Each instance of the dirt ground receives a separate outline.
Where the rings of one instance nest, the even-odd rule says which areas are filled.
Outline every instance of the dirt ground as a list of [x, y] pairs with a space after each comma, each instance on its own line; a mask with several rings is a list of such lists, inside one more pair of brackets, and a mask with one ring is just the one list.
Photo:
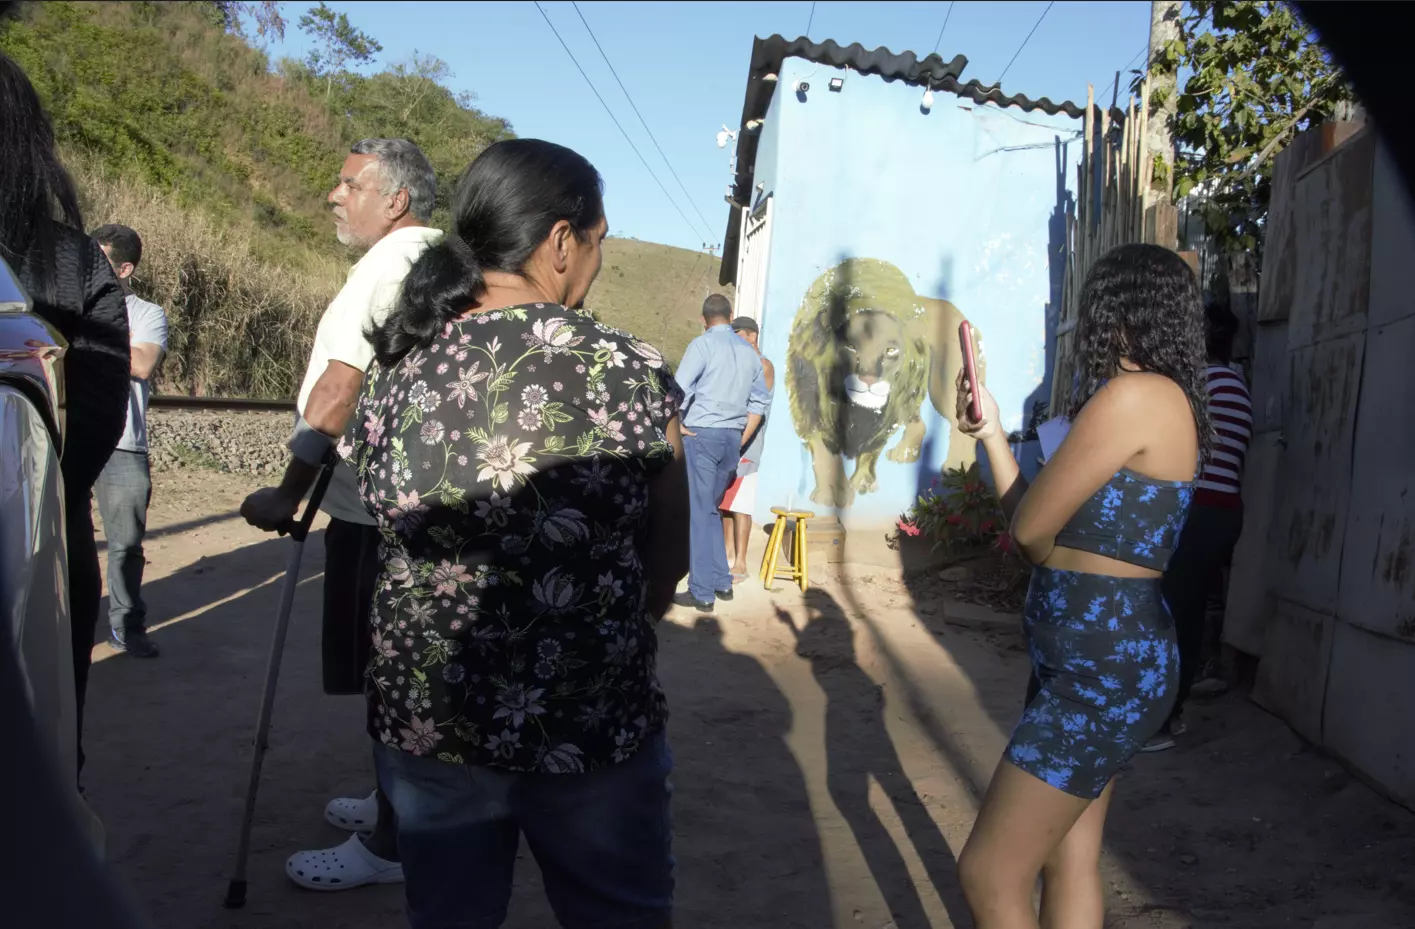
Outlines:
[[[968, 926], [952, 867], [1021, 702], [1028, 665], [1013, 618], [923, 595], [919, 604], [897, 580], [851, 570], [807, 592], [747, 585], [717, 616], [671, 615], [661, 628], [661, 675], [672, 705], [679, 927], [863, 927], [869, 929]], [[222, 910], [272, 624], [290, 542], [251, 531], [235, 514], [255, 479], [203, 472], [156, 475], [145, 590], [161, 658], [139, 662], [98, 645], [89, 694], [87, 792], [108, 830], [110, 860], [158, 929], [357, 928], [404, 926], [399, 885], [322, 895], [297, 889], [282, 874], [287, 854], [344, 840], [320, 815], [329, 796], [365, 796], [372, 783], [361, 701], [322, 695], [317, 671], [322, 537], [310, 537], [283, 670], [253, 839], [249, 903], [243, 911]], [[1104, 860], [1112, 929], [1297, 926], [1318, 929], [1415, 928], [1415, 815], [1382, 799], [1240, 696], [1193, 706], [1190, 734], [1173, 751], [1138, 758], [1119, 786]], [[509, 928], [553, 926], [525, 848]]]

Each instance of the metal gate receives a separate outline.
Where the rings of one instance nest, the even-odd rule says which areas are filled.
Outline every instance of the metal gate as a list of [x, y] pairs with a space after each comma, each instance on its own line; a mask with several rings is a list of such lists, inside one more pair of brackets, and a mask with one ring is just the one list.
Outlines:
[[764, 306], [771, 231], [772, 197], [767, 194], [752, 211], [742, 210], [741, 245], [736, 279], [737, 299], [736, 315], [750, 318], [757, 321], [759, 326], [764, 326]]

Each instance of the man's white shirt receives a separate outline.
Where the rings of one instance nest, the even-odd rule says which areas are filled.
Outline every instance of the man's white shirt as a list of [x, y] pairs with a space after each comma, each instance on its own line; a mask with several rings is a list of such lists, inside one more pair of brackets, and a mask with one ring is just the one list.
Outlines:
[[[130, 345], [153, 344], [165, 352], [167, 348], [168, 324], [164, 309], [129, 292], [125, 298], [130, 334]], [[151, 389], [151, 380], [130, 377], [130, 392], [124, 433], [117, 447], [118, 450], [140, 453], [148, 452], [148, 436], [146, 420]]]
[[[427, 247], [440, 241], [443, 235], [440, 230], [417, 226], [397, 229], [378, 241], [350, 270], [346, 283], [324, 312], [317, 329], [309, 363], [297, 401], [297, 408], [303, 416], [310, 393], [330, 362], [337, 361], [365, 372], [374, 360], [373, 347], [364, 334], [383, 322], [395, 305], [404, 279], [413, 263]], [[354, 469], [346, 464], [336, 468], [320, 508], [332, 517], [358, 524], [371, 525], [375, 522], [360, 502]]]

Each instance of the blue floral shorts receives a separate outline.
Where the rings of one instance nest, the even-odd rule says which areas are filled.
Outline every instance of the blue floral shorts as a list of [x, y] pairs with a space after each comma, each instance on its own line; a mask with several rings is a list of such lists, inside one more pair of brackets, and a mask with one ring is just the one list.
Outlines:
[[1115, 775], [1163, 725], [1173, 705], [1178, 684], [1179, 658], [1173, 622], [1162, 596], [1159, 579], [1118, 578], [1037, 567], [1033, 571], [1024, 612], [1024, 625], [1035, 676], [1023, 714], [1013, 733], [1005, 754], [1007, 761], [1059, 790], [1086, 799], [1096, 799]]

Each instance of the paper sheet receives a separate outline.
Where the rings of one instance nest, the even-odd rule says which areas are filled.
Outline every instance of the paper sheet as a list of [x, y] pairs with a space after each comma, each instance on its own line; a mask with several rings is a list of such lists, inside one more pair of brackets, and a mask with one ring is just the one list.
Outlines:
[[1049, 460], [1064, 439], [1070, 428], [1070, 421], [1065, 417], [1057, 417], [1040, 424], [1037, 428], [1037, 435], [1041, 446], [1043, 462]]

